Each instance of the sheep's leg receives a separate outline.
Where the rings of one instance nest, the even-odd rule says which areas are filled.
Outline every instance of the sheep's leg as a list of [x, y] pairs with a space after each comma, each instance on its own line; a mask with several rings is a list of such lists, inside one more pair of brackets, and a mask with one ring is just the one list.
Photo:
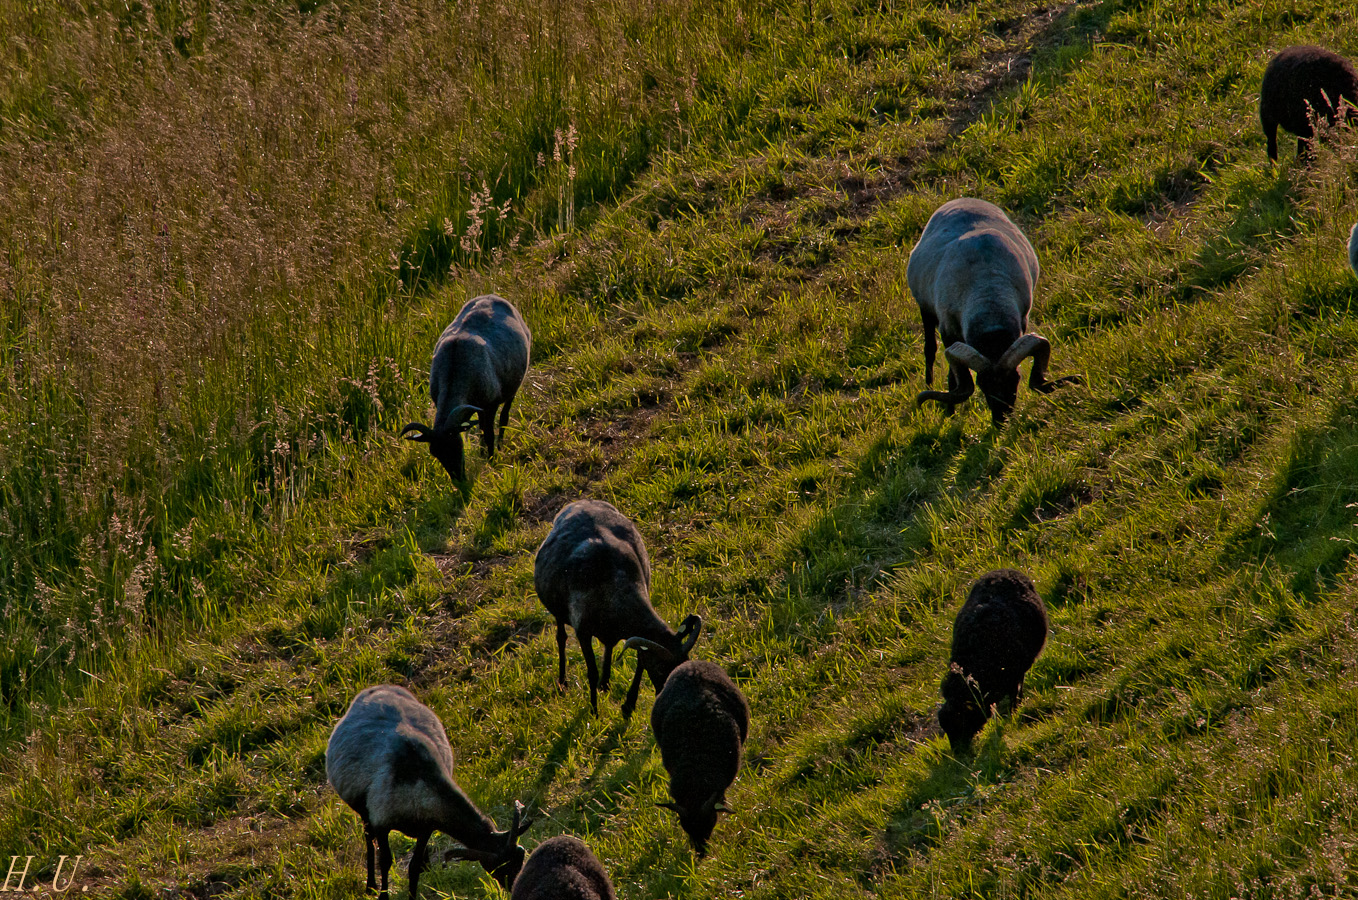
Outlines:
[[375, 867], [375, 852], [374, 837], [370, 823], [365, 818], [363, 822], [366, 849], [367, 877], [365, 890], [369, 892], [376, 890]]
[[429, 834], [418, 836], [413, 852], [409, 868], [409, 884], [408, 897], [412, 900], [416, 900], [419, 877], [425, 867], [427, 856], [427, 845]]
[[1312, 139], [1308, 137], [1298, 137], [1296, 158], [1298, 162], [1306, 163], [1311, 160]]
[[921, 309], [924, 331], [925, 373], [926, 386], [932, 387], [933, 371], [937, 348], [937, 318]]
[[1277, 123], [1268, 123], [1264, 128], [1267, 141], [1267, 154], [1270, 160], [1276, 162], [1277, 158]]
[[567, 637], [565, 623], [558, 622], [557, 627], [556, 638], [559, 655], [558, 685], [560, 691], [564, 692], [566, 689], [566, 651]]
[[482, 433], [483, 448], [487, 458], [493, 458], [495, 450], [495, 419], [496, 405], [490, 405], [488, 408], [479, 413], [479, 422]]
[[507, 426], [511, 407], [516, 395], [516, 391], [508, 393], [500, 411], [499, 420], [499, 444], [502, 446], [504, 442], [504, 432]]
[[604, 654], [602, 670], [600, 681], [600, 689], [607, 691], [611, 680], [611, 670], [614, 645], [609, 643], [604, 649]]
[[621, 710], [623, 717], [626, 719], [630, 718], [636, 706], [638, 698], [643, 669], [639, 653], [638, 653], [636, 670], [629, 690]]
[[590, 701], [593, 712], [598, 715], [597, 697], [599, 682], [599, 675], [595, 656], [592, 646], [592, 635], [577, 630], [577, 634], [585, 661], [590, 689]]
[[389, 873], [392, 863], [392, 855], [389, 844], [389, 831], [382, 831], [377, 834], [378, 852], [378, 860], [381, 871], [381, 889], [379, 895], [379, 900], [389, 900]]

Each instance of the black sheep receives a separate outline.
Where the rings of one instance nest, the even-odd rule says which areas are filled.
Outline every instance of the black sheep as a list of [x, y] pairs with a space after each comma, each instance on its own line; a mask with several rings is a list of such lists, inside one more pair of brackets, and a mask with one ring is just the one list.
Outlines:
[[1358, 224], [1355, 224], [1351, 230], [1348, 245], [1348, 256], [1350, 265], [1355, 274], [1358, 275]]
[[1259, 105], [1260, 119], [1267, 141], [1267, 152], [1270, 159], [1277, 161], [1277, 130], [1279, 126], [1298, 136], [1297, 158], [1304, 161], [1310, 154], [1310, 145], [1315, 133], [1314, 119], [1323, 119], [1331, 125], [1337, 124], [1342, 108], [1345, 120], [1358, 120], [1358, 72], [1347, 59], [1319, 46], [1304, 45], [1286, 48], [1273, 57], [1266, 68], [1262, 79]]
[[942, 683], [943, 703], [938, 713], [939, 724], [948, 737], [955, 754], [967, 751], [975, 734], [983, 728], [992, 706], [1008, 698], [1015, 707], [1021, 699], [1024, 676], [1044, 647], [1049, 627], [1045, 607], [1030, 578], [1014, 569], [1001, 569], [984, 574], [975, 582], [954, 623], [950, 668]]
[[748, 735], [749, 711], [747, 700], [721, 667], [708, 661], [690, 660], [672, 670], [654, 704], [650, 724], [662, 754], [663, 764], [670, 777], [671, 802], [659, 804], [677, 813], [695, 851], [702, 856], [720, 813], [732, 811], [725, 806], [725, 792], [734, 781], [740, 767], [743, 744]]
[[430, 393], [436, 409], [433, 427], [417, 422], [406, 425], [401, 434], [415, 441], [428, 443], [430, 451], [456, 482], [466, 478], [462, 432], [470, 428], [472, 415], [478, 416], [486, 457], [493, 457], [496, 445], [495, 416], [498, 407], [501, 444], [511, 407], [529, 364], [532, 337], [518, 310], [511, 303], [495, 295], [485, 295], [468, 301], [437, 341], [430, 367]]
[[[614, 645], [623, 640], [638, 651], [638, 666], [621, 712], [629, 718], [636, 705], [643, 669], [648, 673], [658, 691], [673, 668], [686, 660], [702, 628], [701, 618], [690, 614], [675, 633], [660, 619], [649, 601], [651, 567], [642, 536], [633, 523], [607, 501], [579, 500], [564, 506], [554, 520], [552, 530], [536, 552], [534, 580], [539, 599], [557, 621], [558, 681], [562, 691], [566, 685], [566, 624], [574, 629], [586, 662], [592, 708], [597, 715], [597, 692], [609, 686]], [[597, 638], [605, 649], [601, 674], [598, 670], [591, 641]]]
[[572, 836], [560, 835], [548, 839], [538, 846], [528, 858], [513, 885], [511, 900], [615, 900], [616, 894], [605, 869], [597, 858], [583, 842]]

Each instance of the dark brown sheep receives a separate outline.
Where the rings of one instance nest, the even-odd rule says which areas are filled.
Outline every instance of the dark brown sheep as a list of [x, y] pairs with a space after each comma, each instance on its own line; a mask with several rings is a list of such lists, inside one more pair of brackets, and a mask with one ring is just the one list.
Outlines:
[[600, 861], [580, 839], [567, 835], [560, 835], [548, 839], [539, 845], [528, 858], [513, 885], [511, 900], [615, 900], [616, 894], [606, 871]]
[[734, 781], [740, 767], [743, 745], [748, 736], [749, 708], [746, 698], [721, 667], [708, 661], [689, 660], [671, 671], [652, 709], [651, 727], [662, 754], [662, 762], [670, 777], [671, 802], [660, 804], [676, 813], [696, 853], [703, 855], [720, 813], [730, 811], [725, 804], [725, 792]]
[[937, 717], [956, 754], [969, 750], [972, 738], [983, 728], [993, 706], [1007, 699], [1016, 707], [1021, 698], [1024, 676], [1044, 648], [1049, 625], [1045, 607], [1030, 578], [1014, 569], [1001, 569], [984, 574], [975, 582], [954, 623], [950, 668], [942, 683], [943, 702]]
[[1309, 157], [1317, 119], [1323, 119], [1331, 125], [1338, 123], [1341, 112], [1346, 121], [1358, 121], [1358, 72], [1347, 59], [1322, 47], [1311, 45], [1288, 47], [1280, 52], [1269, 62], [1262, 78], [1259, 107], [1261, 123], [1267, 140], [1267, 152], [1270, 159], [1277, 161], [1277, 130], [1279, 126], [1298, 136], [1297, 158], [1304, 161]]

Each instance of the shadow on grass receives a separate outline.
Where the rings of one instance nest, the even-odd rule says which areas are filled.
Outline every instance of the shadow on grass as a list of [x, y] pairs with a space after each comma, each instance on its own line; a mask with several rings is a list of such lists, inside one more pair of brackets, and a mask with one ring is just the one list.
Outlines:
[[581, 707], [570, 722], [554, 739], [531, 790], [532, 803], [537, 806], [541, 803], [562, 765], [567, 758], [572, 745], [592, 714], [588, 707]]
[[1218, 562], [1225, 569], [1274, 564], [1286, 573], [1290, 590], [1314, 602], [1318, 595], [1334, 587], [1358, 540], [1358, 454], [1358, 398], [1345, 396], [1336, 401], [1326, 422], [1298, 429], [1275, 474], [1273, 488], [1245, 526], [1228, 543]]
[[797, 605], [856, 601], [902, 563], [929, 549], [929, 533], [916, 514], [948, 488], [963, 493], [982, 487], [998, 473], [1001, 465], [995, 451], [996, 432], [990, 428], [969, 443], [966, 428], [975, 424], [968, 416], [959, 415], [949, 418], [921, 417], [913, 434], [896, 431], [879, 438], [864, 456], [855, 474], [837, 502], [790, 542], [783, 565], [791, 573], [789, 601]]
[[930, 849], [939, 844], [956, 822], [944, 822], [980, 809], [986, 802], [986, 788], [1002, 781], [1005, 772], [1003, 734], [1004, 720], [993, 721], [977, 736], [972, 752], [956, 755], [939, 744], [932, 745], [923, 752], [935, 755], [926, 776], [912, 786], [886, 819], [884, 840], [886, 847], [896, 857]]
[[1273, 181], [1262, 186], [1253, 179], [1245, 179], [1235, 184], [1225, 198], [1226, 206], [1235, 210], [1233, 219], [1208, 239], [1188, 266], [1180, 285], [1181, 299], [1185, 301], [1196, 299], [1228, 285], [1258, 265], [1271, 248], [1298, 230], [1299, 224], [1296, 217], [1295, 192], [1289, 170], [1279, 170]]

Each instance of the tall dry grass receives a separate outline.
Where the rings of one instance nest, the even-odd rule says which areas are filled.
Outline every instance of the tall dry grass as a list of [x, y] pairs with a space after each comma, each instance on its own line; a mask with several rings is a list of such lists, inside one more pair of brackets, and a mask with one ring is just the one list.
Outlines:
[[115, 645], [118, 637], [216, 613], [212, 578], [223, 543], [278, 523], [315, 491], [342, 485], [350, 460], [341, 450], [391, 439], [380, 431], [416, 393], [427, 346], [413, 343], [407, 325], [426, 285], [453, 267], [482, 265], [500, 246], [549, 234], [632, 176], [680, 117], [703, 53], [717, 47], [693, 4], [668, 0], [435, 0], [276, 4], [100, 0], [49, 5], [0, 0], [0, 135], [0, 630], [12, 637], [0, 650], [0, 707], [23, 698], [34, 672], [69, 666]]

